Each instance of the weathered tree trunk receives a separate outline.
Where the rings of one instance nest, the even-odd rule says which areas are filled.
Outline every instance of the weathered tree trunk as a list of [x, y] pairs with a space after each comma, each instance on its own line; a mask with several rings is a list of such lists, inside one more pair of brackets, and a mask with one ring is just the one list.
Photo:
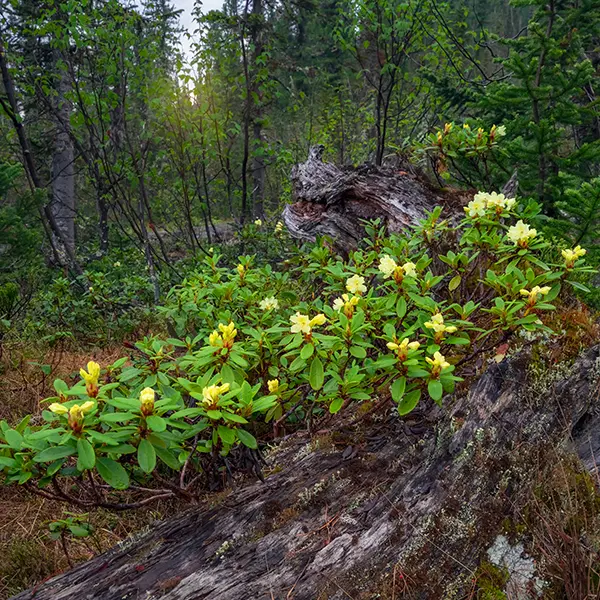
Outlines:
[[437, 205], [447, 206], [454, 210], [458, 203], [456, 197], [432, 188], [409, 167], [404, 169], [363, 165], [359, 167], [340, 167], [322, 161], [323, 146], [312, 147], [307, 162], [295, 166], [291, 173], [294, 203], [285, 207], [283, 214], [284, 221], [292, 237], [313, 242], [317, 236], [330, 236], [340, 251], [346, 251], [355, 247], [364, 234], [364, 220], [381, 219], [391, 232], [398, 232], [416, 223]]
[[[393, 416], [381, 422], [364, 417], [360, 427], [323, 432], [311, 441], [303, 436], [290, 438], [268, 456], [272, 473], [264, 483], [251, 484], [213, 502], [210, 508], [199, 508], [153, 527], [147, 532], [17, 598], [21, 600], [114, 600], [141, 598], [180, 600], [287, 600], [399, 598], [431, 599], [479, 597], [472, 594], [476, 570], [518, 509], [522, 495], [560, 451], [578, 451], [588, 469], [596, 469], [596, 456], [600, 456], [600, 397], [600, 345], [584, 354], [561, 378], [553, 372], [534, 378], [525, 354], [490, 368], [463, 398], [445, 398], [443, 410], [431, 405], [403, 420]], [[508, 598], [530, 598], [516, 593]]]
[[[264, 202], [266, 175], [266, 167], [263, 149], [264, 143], [262, 126], [263, 114], [263, 99], [256, 73], [252, 78], [252, 96], [255, 97], [252, 113], [252, 127], [253, 131], [252, 148], [252, 175], [253, 187], [252, 196], [254, 217], [264, 217]], [[252, 0], [251, 26], [252, 50], [252, 63], [255, 69], [259, 69], [258, 60], [264, 52], [264, 11], [263, 0]]]
[[70, 108], [67, 96], [70, 86], [68, 72], [65, 65], [60, 66], [61, 58], [60, 52], [55, 51], [55, 60], [57, 75], [56, 118], [54, 144], [54, 150], [52, 160], [52, 195], [50, 207], [57, 225], [60, 229], [65, 243], [71, 253], [75, 253], [75, 217], [76, 213], [75, 200], [75, 185], [74, 150], [69, 130], [70, 118]]

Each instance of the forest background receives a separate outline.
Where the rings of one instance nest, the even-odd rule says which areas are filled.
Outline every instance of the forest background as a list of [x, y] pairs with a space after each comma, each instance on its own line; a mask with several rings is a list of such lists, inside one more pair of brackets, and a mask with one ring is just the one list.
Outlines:
[[[0, 0], [0, 396], [0, 416], [11, 421], [36, 410], [54, 375], [76, 372], [92, 352], [106, 364], [123, 353], [121, 345], [166, 328], [164, 317], [171, 291], [218, 250], [222, 266], [235, 267], [241, 254], [256, 255], [262, 264], [281, 265], [294, 247], [279, 223], [283, 207], [291, 200], [290, 168], [306, 159], [311, 146], [323, 144], [325, 160], [348, 166], [367, 162], [392, 168], [421, 170], [434, 186], [468, 191], [498, 191], [513, 177], [516, 195], [531, 206], [532, 224], [560, 247], [585, 246], [588, 264], [598, 265], [600, 220], [600, 107], [597, 95], [600, 73], [600, 0], [449, 0], [226, 0], [220, 10], [206, 10], [196, 2], [190, 34], [182, 31], [180, 5], [164, 0], [43, 0]], [[11, 545], [3, 568], [14, 591], [43, 577], [46, 571], [25, 574], [22, 582], [14, 579], [25, 555], [39, 556], [39, 546]], [[577, 283], [589, 304], [597, 307], [600, 297], [592, 275]]]

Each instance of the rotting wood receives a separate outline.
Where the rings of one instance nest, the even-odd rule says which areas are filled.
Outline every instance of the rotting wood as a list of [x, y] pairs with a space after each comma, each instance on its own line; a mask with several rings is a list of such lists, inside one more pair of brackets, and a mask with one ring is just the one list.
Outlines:
[[342, 430], [310, 440], [303, 436], [292, 437], [268, 457], [274, 473], [265, 480], [242, 487], [211, 508], [198, 508], [157, 525], [100, 556], [16, 597], [20, 600], [122, 600], [146, 598], [176, 600], [300, 600], [358, 598], [381, 592], [402, 574], [415, 597], [432, 600], [449, 597], [450, 590], [471, 590], [473, 573], [502, 528], [502, 520], [511, 516], [540, 459], [552, 461], [551, 453], [560, 446], [577, 450], [588, 469], [595, 469], [600, 450], [600, 398], [598, 393], [600, 350], [600, 345], [586, 352], [558, 382], [531, 378], [526, 354], [492, 365], [463, 398], [445, 399], [445, 409], [429, 406], [403, 420], [393, 416], [380, 422], [367, 419], [360, 429]]

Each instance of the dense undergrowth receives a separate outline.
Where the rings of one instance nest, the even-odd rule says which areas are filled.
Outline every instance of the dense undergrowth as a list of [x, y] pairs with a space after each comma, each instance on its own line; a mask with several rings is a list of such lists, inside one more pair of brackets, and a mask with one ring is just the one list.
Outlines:
[[[594, 274], [582, 248], [557, 247], [527, 223], [536, 217], [536, 205], [521, 206], [502, 195], [479, 193], [465, 209], [465, 219], [446, 219], [438, 208], [409, 234], [388, 236], [378, 223], [368, 224], [362, 246], [347, 257], [337, 256], [326, 239], [297, 249], [279, 227], [258, 222], [247, 227], [236, 244], [212, 248], [204, 258], [181, 262], [189, 275], [171, 289], [161, 306], [151, 308], [145, 276], [123, 283], [127, 256], [88, 277], [92, 284], [82, 292], [62, 278], [40, 293], [46, 304], [38, 304], [4, 337], [3, 375], [27, 369], [28, 401], [7, 411], [1, 424], [0, 465], [5, 485], [18, 487], [17, 504], [37, 507], [46, 532], [8, 540], [0, 570], [6, 590], [16, 591], [102, 549], [160, 515], [170, 506], [197, 500], [210, 490], [221, 489], [238, 468], [260, 471], [259, 447], [301, 427], [314, 430], [335, 418], [342, 422], [393, 404], [400, 415], [408, 414], [419, 402], [446, 404], [457, 383], [466, 387], [490, 360], [501, 360], [521, 347], [542, 344], [547, 362], [566, 361], [595, 339], [594, 319], [575, 297]], [[23, 570], [23, 555], [37, 556], [48, 545], [54, 557], [41, 572], [37, 560]], [[42, 340], [29, 347], [30, 359], [13, 362], [15, 349], [36, 336]], [[135, 517], [111, 519], [109, 510], [139, 507]], [[44, 310], [64, 320], [44, 321], [42, 337], [40, 317]], [[241, 248], [254, 251], [235, 258]], [[562, 343], [547, 343], [553, 337]]]

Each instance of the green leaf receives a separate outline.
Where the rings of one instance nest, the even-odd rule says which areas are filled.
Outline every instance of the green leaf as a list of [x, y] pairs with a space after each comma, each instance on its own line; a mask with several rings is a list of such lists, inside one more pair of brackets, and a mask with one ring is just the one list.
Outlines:
[[149, 415], [151, 416], [146, 417], [146, 422], [150, 430], [157, 432], [162, 432], [166, 430], [166, 423], [164, 419], [158, 416], [154, 415]]
[[454, 291], [460, 284], [462, 279], [460, 275], [457, 275], [451, 279], [448, 285], [449, 292], [450, 291]]
[[403, 296], [398, 299], [398, 301], [396, 305], [396, 313], [398, 317], [398, 318], [402, 319], [405, 315], [407, 310], [407, 306], [405, 298]]
[[20, 450], [22, 445], [23, 439], [22, 435], [17, 431], [13, 429], [7, 429], [3, 434], [6, 441], [10, 447], [16, 450]]
[[435, 401], [439, 403], [442, 397], [443, 393], [443, 389], [442, 385], [440, 381], [436, 379], [431, 379], [428, 384], [428, 392], [431, 398]]
[[156, 454], [160, 460], [173, 470], [179, 471], [182, 466], [170, 450], [162, 448], [155, 446], [154, 449]]
[[121, 413], [123, 412], [115, 412], [113, 413], [107, 413], [103, 414], [98, 418], [102, 422], [112, 423], [121, 422], [126, 422], [136, 417], [134, 414], [129, 412]]
[[304, 360], [306, 360], [312, 356], [314, 352], [314, 345], [309, 343], [310, 344], [305, 344], [302, 348], [300, 353], [300, 357]]
[[242, 444], [248, 447], [253, 449], [257, 449], [258, 447], [257, 441], [255, 437], [244, 429], [237, 429], [236, 432], [238, 438]]
[[365, 348], [361, 346], [352, 346], [350, 349], [350, 354], [356, 358], [360, 359], [364, 359], [366, 357], [367, 353]]
[[391, 386], [391, 392], [392, 398], [395, 402], [399, 402], [404, 394], [406, 386], [406, 377], [401, 377], [394, 381]]
[[97, 457], [96, 464], [96, 469], [104, 481], [113, 488], [119, 490], [123, 490], [129, 488], [129, 476], [121, 464], [109, 458]]
[[75, 453], [75, 448], [71, 446], [55, 446], [46, 449], [42, 451], [33, 458], [34, 462], [51, 462], [56, 460], [65, 458]]
[[586, 293], [590, 293], [590, 289], [586, 286], [578, 282], [574, 281], [567, 280], [567, 284], [568, 283], [575, 288]]
[[415, 408], [419, 401], [421, 396], [421, 390], [415, 390], [405, 394], [402, 399], [398, 405], [398, 411], [399, 415], [403, 416], [411, 412]]
[[319, 357], [317, 355], [312, 361], [310, 368], [309, 377], [309, 382], [313, 390], [319, 390], [323, 386], [324, 380], [324, 372], [322, 363]]
[[218, 434], [224, 443], [228, 445], [234, 445], [236, 436], [235, 431], [228, 427], [223, 425], [218, 425]]
[[342, 408], [343, 402], [343, 398], [339, 397], [337, 397], [330, 403], [329, 410], [331, 414], [336, 414]]
[[137, 457], [140, 468], [147, 473], [151, 473], [154, 469], [156, 465], [156, 452], [154, 447], [147, 439], [142, 439], [138, 447]]
[[90, 533], [89, 529], [83, 527], [78, 525], [70, 525], [69, 528], [70, 532], [76, 537], [86, 537], [90, 535]]
[[96, 460], [96, 458], [93, 446], [85, 439], [82, 438], [77, 441], [77, 450], [78, 456], [77, 467], [79, 471], [90, 470], [94, 468]]

